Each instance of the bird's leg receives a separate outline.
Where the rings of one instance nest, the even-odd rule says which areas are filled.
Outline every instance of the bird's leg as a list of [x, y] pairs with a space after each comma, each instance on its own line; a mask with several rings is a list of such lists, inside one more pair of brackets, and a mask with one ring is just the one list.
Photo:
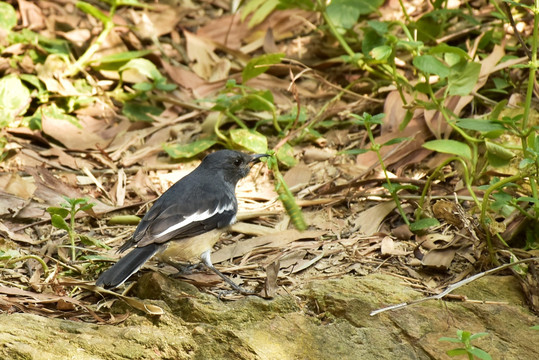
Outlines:
[[192, 274], [193, 270], [201, 270], [203, 265], [202, 264], [197, 262], [196, 264], [182, 262], [166, 261], [167, 264], [173, 267], [179, 272], [174, 275], [176, 276], [187, 275]]
[[246, 290], [234, 283], [232, 280], [215, 268], [211, 261], [210, 254], [211, 252], [212, 251], [208, 250], [203, 253], [202, 253], [200, 257], [202, 261], [207, 267], [213, 271], [218, 275], [235, 290], [240, 293], [244, 295], [251, 295], [255, 294], [254, 292]]

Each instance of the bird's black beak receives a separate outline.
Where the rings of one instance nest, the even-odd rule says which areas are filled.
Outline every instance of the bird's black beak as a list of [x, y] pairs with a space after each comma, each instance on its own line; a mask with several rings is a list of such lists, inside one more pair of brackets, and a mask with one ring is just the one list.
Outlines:
[[266, 157], [270, 156], [267, 154], [254, 154], [256, 155], [252, 155], [249, 161], [250, 164], [254, 164], [258, 162], [259, 162], [262, 157]]

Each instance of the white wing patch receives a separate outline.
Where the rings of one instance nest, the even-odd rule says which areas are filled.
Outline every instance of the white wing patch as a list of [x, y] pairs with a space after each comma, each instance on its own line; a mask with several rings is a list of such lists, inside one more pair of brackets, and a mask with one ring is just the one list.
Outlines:
[[[183, 227], [193, 222], [202, 221], [206, 220], [217, 214], [222, 213], [226, 211], [234, 210], [234, 204], [231, 202], [225, 206], [221, 207], [217, 207], [214, 211], [207, 210], [203, 212], [198, 212], [191, 215], [187, 217], [182, 221], [168, 228], [155, 236], [156, 239], [161, 237], [167, 234]], [[235, 221], [235, 215], [234, 218]]]

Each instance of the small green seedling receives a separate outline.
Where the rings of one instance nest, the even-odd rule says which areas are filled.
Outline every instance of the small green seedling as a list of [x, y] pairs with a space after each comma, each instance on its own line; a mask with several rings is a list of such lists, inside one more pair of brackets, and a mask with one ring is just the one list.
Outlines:
[[438, 341], [446, 341], [454, 343], [460, 343], [465, 346], [462, 348], [457, 348], [447, 351], [447, 354], [452, 357], [460, 355], [467, 355], [468, 359], [472, 360], [476, 357], [483, 360], [491, 360], [492, 358], [488, 353], [483, 350], [472, 345], [471, 342], [476, 339], [485, 336], [489, 333], [481, 333], [471, 334], [470, 332], [461, 330], [457, 330], [457, 338], [442, 337]]
[[[85, 240], [75, 232], [75, 216], [78, 212], [83, 211], [88, 212], [96, 203], [89, 203], [87, 198], [76, 198], [74, 199], [64, 196], [65, 203], [60, 204], [60, 207], [51, 207], [47, 208], [47, 212], [51, 215], [51, 222], [53, 226], [59, 229], [67, 231], [70, 241], [72, 261], [74, 261], [76, 257], [75, 237], [78, 236], [80, 240]], [[66, 217], [69, 221], [69, 225], [66, 219]]]

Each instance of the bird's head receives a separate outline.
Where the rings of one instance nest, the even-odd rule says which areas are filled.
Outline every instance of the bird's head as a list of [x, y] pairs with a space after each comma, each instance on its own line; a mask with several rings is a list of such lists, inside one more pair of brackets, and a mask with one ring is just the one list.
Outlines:
[[266, 154], [257, 154], [251, 155], [232, 150], [220, 150], [206, 156], [201, 164], [212, 171], [222, 171], [225, 179], [231, 182], [235, 185], [238, 181], [249, 173], [252, 165], [260, 161], [260, 158], [270, 156]]

